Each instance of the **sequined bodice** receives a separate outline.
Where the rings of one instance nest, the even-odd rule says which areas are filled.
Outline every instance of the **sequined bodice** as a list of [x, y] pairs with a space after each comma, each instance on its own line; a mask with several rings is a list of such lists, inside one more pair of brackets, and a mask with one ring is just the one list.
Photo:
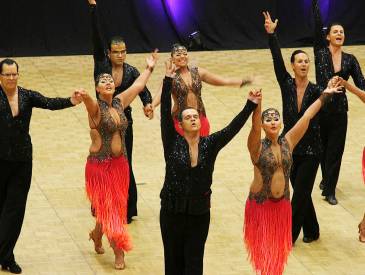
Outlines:
[[109, 106], [106, 102], [99, 99], [98, 103], [100, 110], [100, 114], [101, 118], [99, 123], [95, 129], [97, 130], [101, 138], [101, 142], [102, 144], [100, 150], [96, 153], [90, 153], [90, 157], [95, 158], [99, 160], [103, 160], [114, 156], [111, 148], [112, 138], [115, 133], [118, 131], [121, 139], [121, 151], [119, 155], [127, 156], [124, 138], [125, 136], [125, 132], [128, 126], [128, 122], [121, 105], [119, 98], [114, 98], [111, 106], [116, 110], [120, 120], [120, 124], [117, 124], [115, 120], [110, 113]]
[[176, 97], [177, 103], [177, 110], [172, 114], [176, 117], [180, 111], [187, 107], [188, 103], [187, 103], [189, 91], [190, 91], [195, 95], [197, 103], [197, 108], [200, 114], [205, 115], [205, 110], [201, 95], [201, 91], [202, 85], [197, 66], [189, 69], [191, 75], [192, 81], [192, 85], [188, 86], [183, 79], [179, 71], [177, 71], [172, 84], [172, 95]]
[[280, 146], [282, 159], [281, 163], [278, 163], [275, 157], [271, 148], [271, 141], [266, 138], [262, 140], [262, 147], [260, 155], [256, 165], [259, 170], [261, 174], [263, 182], [263, 187], [259, 192], [255, 193], [250, 192], [249, 197], [251, 199], [255, 199], [258, 203], [262, 203], [264, 201], [268, 199], [273, 199], [271, 188], [271, 184], [273, 176], [276, 170], [280, 167], [282, 167], [284, 175], [285, 181], [284, 194], [284, 198], [290, 200], [289, 185], [289, 181], [290, 173], [292, 162], [292, 156], [290, 150], [289, 145], [285, 137], [281, 137], [278, 142]]

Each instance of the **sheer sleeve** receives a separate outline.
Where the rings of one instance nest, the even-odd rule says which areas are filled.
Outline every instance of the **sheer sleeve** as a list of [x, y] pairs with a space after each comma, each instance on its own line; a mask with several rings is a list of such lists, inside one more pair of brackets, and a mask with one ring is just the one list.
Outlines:
[[290, 78], [290, 74], [287, 72], [280, 48], [278, 39], [276, 34], [274, 32], [273, 34], [269, 34], [269, 45], [273, 60], [276, 77], [281, 86], [288, 77]]
[[175, 130], [171, 112], [171, 94], [172, 82], [172, 78], [166, 76], [163, 82], [162, 92], [161, 99], [161, 105], [160, 109], [161, 115], [161, 134], [164, 150], [165, 159], [166, 159], [171, 143], [176, 139], [177, 133]]
[[352, 78], [353, 78], [355, 85], [362, 90], [364, 90], [365, 92], [365, 80], [360, 66], [358, 61], [355, 56], [351, 55], [352, 59], [351, 65], [352, 64], [350, 73]]
[[253, 111], [257, 106], [258, 105], [249, 100], [248, 99], [244, 107], [241, 111], [230, 123], [230, 124], [220, 131], [217, 132], [208, 137], [212, 139], [212, 140], [215, 146], [217, 152], [221, 149], [232, 140], [235, 135], [240, 131]]
[[71, 103], [70, 98], [58, 98], [60, 97], [53, 98], [49, 98], [44, 96], [38, 92], [34, 91], [29, 91], [31, 100], [32, 106], [33, 107], [51, 110], [58, 110], [68, 108], [73, 106], [75, 106]]
[[320, 10], [318, 3], [318, 0], [312, 0], [312, 7], [315, 23], [315, 28], [314, 47], [314, 51], [325, 48], [327, 47], [327, 43], [325, 38], [325, 34], [323, 28], [323, 22], [321, 17]]

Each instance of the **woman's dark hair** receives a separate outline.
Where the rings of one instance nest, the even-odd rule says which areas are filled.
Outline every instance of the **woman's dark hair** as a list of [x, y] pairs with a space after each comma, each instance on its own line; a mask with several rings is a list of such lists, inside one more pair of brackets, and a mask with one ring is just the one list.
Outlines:
[[303, 53], [307, 55], [308, 57], [308, 55], [305, 51], [301, 50], [295, 50], [292, 54], [290, 60], [291, 63], [293, 64], [295, 61], [295, 56], [298, 54]]
[[18, 63], [15, 60], [8, 58], [4, 59], [0, 62], [0, 75], [3, 71], [3, 66], [4, 64], [8, 65], [12, 65], [15, 64], [17, 69], [17, 73], [19, 71], [19, 67]]
[[266, 116], [271, 112], [273, 112], [280, 117], [280, 114], [278, 110], [274, 108], [269, 108], [265, 110], [264, 110], [261, 115], [261, 120], [263, 123], [265, 116]]
[[177, 51], [181, 49], [187, 50], [187, 48], [181, 44], [177, 43], [176, 43], [172, 45], [171, 52], [171, 56], [173, 56], [173, 54]]
[[112, 79], [112, 76], [108, 73], [103, 72], [103, 73], [98, 74], [96, 78], [95, 79], [95, 88], [99, 83], [101, 78], [107, 75], [111, 77]]

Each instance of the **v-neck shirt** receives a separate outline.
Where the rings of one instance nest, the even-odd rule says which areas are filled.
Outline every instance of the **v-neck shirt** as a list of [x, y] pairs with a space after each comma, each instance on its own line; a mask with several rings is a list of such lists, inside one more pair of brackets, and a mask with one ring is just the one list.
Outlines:
[[25, 89], [18, 86], [18, 115], [13, 116], [7, 96], [0, 85], [0, 160], [17, 161], [28, 161], [32, 160], [32, 147], [31, 138], [29, 134], [29, 127], [33, 108], [39, 108], [53, 110], [57, 110], [67, 108], [73, 106], [69, 98], [49, 98], [44, 96], [38, 92]]
[[[298, 111], [298, 104], [297, 87], [294, 78], [287, 72], [276, 34], [269, 34], [269, 44], [273, 59], [276, 77], [279, 84], [282, 98], [283, 118], [284, 127], [282, 135], [284, 135], [296, 124], [306, 111], [319, 97], [322, 91], [321, 87], [311, 82], [309, 82], [304, 92], [300, 109]], [[308, 129], [303, 137], [294, 149], [293, 154], [296, 155], [312, 155], [310, 156], [320, 157], [322, 149], [321, 148], [320, 128], [319, 121], [319, 114], [317, 114], [310, 122]]]

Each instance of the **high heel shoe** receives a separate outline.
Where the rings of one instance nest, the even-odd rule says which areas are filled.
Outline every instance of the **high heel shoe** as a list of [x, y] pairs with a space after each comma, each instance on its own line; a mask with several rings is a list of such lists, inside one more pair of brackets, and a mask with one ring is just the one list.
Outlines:
[[[124, 253], [121, 249], [121, 252], [115, 253], [115, 269], [118, 270], [124, 270], [126, 266], [124, 260]], [[122, 262], [118, 262], [117, 260], [117, 256], [118, 257], [121, 256], [122, 258]]]
[[99, 240], [96, 239], [94, 235], [94, 230], [89, 233], [89, 241], [92, 240], [93, 240], [94, 244], [94, 249], [97, 254], [104, 254], [105, 252], [104, 248], [102, 247], [102, 243], [101, 239]]

